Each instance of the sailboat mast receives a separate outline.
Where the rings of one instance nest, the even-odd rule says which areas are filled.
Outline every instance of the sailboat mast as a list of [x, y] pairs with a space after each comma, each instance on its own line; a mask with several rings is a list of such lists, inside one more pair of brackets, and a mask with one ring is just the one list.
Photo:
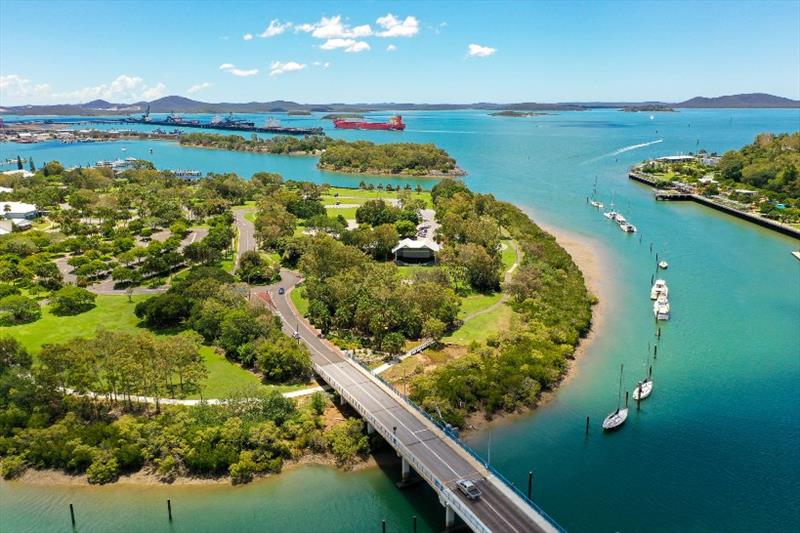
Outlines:
[[621, 393], [623, 377], [623, 372], [624, 364], [621, 364], [620, 377], [619, 387], [618, 394], [618, 410], [620, 409], [621, 403]]

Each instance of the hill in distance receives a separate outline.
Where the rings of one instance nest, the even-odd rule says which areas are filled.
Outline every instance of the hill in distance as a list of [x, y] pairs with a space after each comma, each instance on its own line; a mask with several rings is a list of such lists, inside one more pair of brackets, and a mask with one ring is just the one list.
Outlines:
[[579, 111], [597, 108], [619, 108], [638, 105], [670, 105], [675, 108], [800, 108], [800, 101], [762, 93], [750, 93], [709, 98], [705, 97], [696, 97], [681, 103], [670, 104], [663, 102], [587, 102], [545, 103], [527, 102], [502, 104], [487, 102], [460, 104], [441, 103], [437, 104], [388, 102], [380, 103], [356, 103], [304, 104], [285, 100], [239, 103], [226, 102], [216, 103], [203, 102], [176, 95], [167, 96], [148, 102], [143, 101], [130, 104], [109, 102], [105, 100], [94, 100], [90, 102], [79, 104], [34, 105], [8, 106], [0, 109], [0, 114], [35, 115], [122, 115], [145, 112], [149, 107], [152, 113], [275, 113], [294, 111], [333, 112], [345, 112], [435, 110], [453, 110], [470, 109], [495, 111], [502, 110], [525, 111]]

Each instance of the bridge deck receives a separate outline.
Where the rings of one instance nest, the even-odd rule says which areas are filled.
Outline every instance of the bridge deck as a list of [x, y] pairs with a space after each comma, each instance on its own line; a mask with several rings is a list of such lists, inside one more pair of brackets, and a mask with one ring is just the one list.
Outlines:
[[[406, 458], [420, 475], [433, 485], [439, 482], [445, 487], [434, 486], [438, 493], [450, 498], [454, 511], [467, 521], [470, 514], [482, 524], [483, 528], [467, 523], [474, 529], [489, 531], [516, 532], [558, 531], [550, 522], [489, 472], [486, 468], [400, 397], [368, 372], [349, 360], [325, 341], [318, 338], [316, 332], [301, 319], [288, 301], [288, 294], [277, 295], [277, 287], [269, 289], [270, 299], [281, 318], [288, 333], [294, 333], [295, 328], [311, 352], [315, 368], [329, 384], [339, 391], [367, 421], [371, 423], [397, 451]], [[465, 478], [474, 481], [482, 491], [482, 497], [474, 502], [467, 499], [456, 489], [455, 482]], [[281, 286], [289, 288], [295, 285], [298, 277], [284, 270]]]

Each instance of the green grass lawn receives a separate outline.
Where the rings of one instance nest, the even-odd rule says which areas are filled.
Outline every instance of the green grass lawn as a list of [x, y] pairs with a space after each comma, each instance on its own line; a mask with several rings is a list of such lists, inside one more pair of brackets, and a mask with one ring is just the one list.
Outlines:
[[348, 220], [356, 220], [356, 212], [357, 208], [353, 207], [345, 208], [340, 208], [327, 206], [326, 208], [327, 214], [330, 217], [335, 218], [341, 215]]
[[[0, 327], [0, 334], [10, 334], [17, 339], [36, 357], [43, 344], [65, 342], [75, 337], [93, 337], [99, 326], [109, 330], [133, 333], [147, 330], [139, 325], [139, 320], [134, 314], [135, 303], [150, 297], [146, 295], [133, 296], [133, 302], [129, 304], [127, 296], [107, 295], [98, 295], [95, 308], [82, 314], [71, 316], [58, 316], [51, 313], [48, 306], [43, 307], [42, 319], [32, 323], [9, 327]], [[246, 386], [257, 385], [261, 382], [256, 375], [227, 360], [211, 346], [202, 346], [200, 351], [208, 367], [209, 376], [203, 386], [203, 398], [219, 398], [230, 392]], [[302, 388], [306, 385], [276, 386], [281, 392]], [[198, 394], [189, 398], [199, 398]]]
[[496, 293], [488, 294], [474, 293], [462, 298], [461, 303], [462, 303], [461, 308], [459, 311], [459, 318], [462, 319], [467, 316], [497, 303], [502, 298], [502, 293], [498, 292]]
[[252, 212], [245, 213], [244, 218], [249, 221], [255, 223], [256, 216], [256, 212], [254, 211], [250, 211]]
[[516, 241], [508, 240], [504, 240], [503, 242], [506, 246], [501, 253], [501, 258], [505, 273], [508, 269], [512, 266], [516, 259], [516, 254], [514, 246], [517, 245]]
[[490, 336], [499, 332], [506, 331], [510, 328], [513, 311], [507, 304], [501, 304], [490, 311], [480, 315], [467, 322], [450, 336], [443, 339], [443, 342], [462, 345], [468, 345], [474, 342], [483, 342]]
[[309, 301], [305, 297], [304, 288], [298, 287], [291, 291], [289, 295], [292, 302], [295, 307], [302, 316], [306, 316], [308, 309], [309, 305]]
[[[333, 203], [333, 201], [339, 201], [342, 203], [361, 203], [366, 200], [382, 198], [398, 198], [398, 193], [395, 191], [383, 191], [376, 189], [372, 190], [360, 189], [351, 189], [335, 187], [331, 187], [326, 195], [322, 195], [323, 203]], [[429, 208], [432, 205], [430, 191], [425, 191], [418, 193], [412, 189], [410, 197], [422, 199]], [[357, 199], [363, 200], [362, 202], [352, 201]]]

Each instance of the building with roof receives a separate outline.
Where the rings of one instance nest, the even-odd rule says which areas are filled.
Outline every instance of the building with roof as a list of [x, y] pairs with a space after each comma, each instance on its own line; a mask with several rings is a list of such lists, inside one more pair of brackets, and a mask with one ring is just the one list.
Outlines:
[[416, 239], [404, 238], [391, 250], [395, 257], [395, 261], [402, 263], [428, 263], [436, 260], [436, 255], [440, 250], [440, 245], [434, 241], [429, 239]]
[[37, 205], [29, 204], [23, 202], [9, 201], [6, 202], [0, 201], [0, 216], [7, 219], [27, 219], [29, 220], [35, 218], [38, 214]]

